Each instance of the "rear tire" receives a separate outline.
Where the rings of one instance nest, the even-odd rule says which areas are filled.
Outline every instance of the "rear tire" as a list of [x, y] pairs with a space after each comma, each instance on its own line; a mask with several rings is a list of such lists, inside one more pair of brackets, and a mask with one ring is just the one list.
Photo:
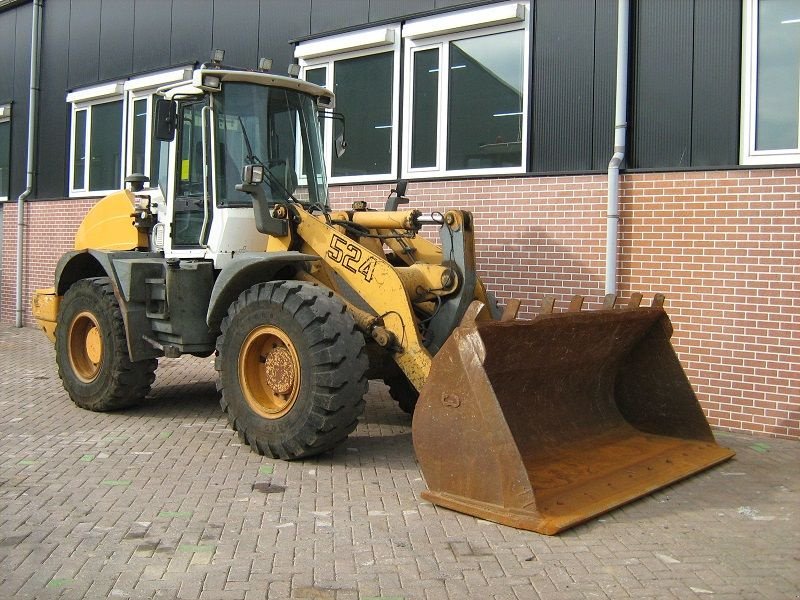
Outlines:
[[150, 359], [134, 362], [130, 362], [124, 326], [118, 303], [108, 278], [94, 278], [77, 281], [65, 294], [59, 310], [55, 347], [58, 372], [64, 387], [75, 404], [84, 409], [101, 412], [116, 410], [132, 406], [146, 397], [155, 379], [157, 359]]
[[398, 372], [384, 378], [384, 383], [388, 386], [390, 396], [398, 403], [398, 407], [404, 412], [412, 416], [419, 396], [419, 393], [402, 371], [398, 368]]
[[254, 451], [274, 458], [295, 459], [316, 455], [336, 446], [354, 430], [364, 409], [363, 397], [367, 388], [366, 372], [368, 365], [363, 336], [356, 328], [354, 320], [330, 290], [303, 282], [291, 281], [274, 281], [253, 286], [241, 294], [231, 306], [221, 326], [221, 334], [217, 342], [220, 401], [231, 425]]

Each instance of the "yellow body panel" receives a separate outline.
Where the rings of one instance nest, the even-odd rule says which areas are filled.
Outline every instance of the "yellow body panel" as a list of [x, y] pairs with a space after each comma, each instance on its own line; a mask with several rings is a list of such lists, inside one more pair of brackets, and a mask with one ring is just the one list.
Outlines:
[[130, 191], [122, 190], [113, 193], [99, 201], [87, 214], [77, 232], [75, 239], [75, 249], [133, 250], [138, 247], [144, 247], [148, 245], [147, 235], [136, 228], [133, 224], [134, 196]]
[[32, 302], [32, 313], [38, 325], [52, 342], [55, 342], [55, 331], [59, 305], [62, 298], [57, 295], [53, 287], [49, 288], [39, 289], [35, 291]]

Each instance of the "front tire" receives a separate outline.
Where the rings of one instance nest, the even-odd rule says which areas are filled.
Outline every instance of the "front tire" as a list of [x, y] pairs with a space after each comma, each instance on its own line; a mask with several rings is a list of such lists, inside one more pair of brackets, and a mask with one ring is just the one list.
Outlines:
[[345, 307], [330, 290], [304, 282], [276, 281], [256, 285], [242, 293], [231, 306], [222, 324], [217, 346], [218, 387], [221, 393], [221, 405], [231, 425], [254, 451], [274, 458], [295, 459], [316, 455], [336, 446], [354, 430], [364, 409], [363, 397], [367, 388], [366, 372], [368, 365], [363, 336]]
[[118, 302], [108, 278], [92, 278], [78, 281], [65, 293], [59, 312], [55, 346], [59, 377], [73, 402], [81, 408], [101, 412], [125, 408], [137, 403], [147, 395], [155, 378], [156, 358], [133, 362], [129, 359], [125, 330]]

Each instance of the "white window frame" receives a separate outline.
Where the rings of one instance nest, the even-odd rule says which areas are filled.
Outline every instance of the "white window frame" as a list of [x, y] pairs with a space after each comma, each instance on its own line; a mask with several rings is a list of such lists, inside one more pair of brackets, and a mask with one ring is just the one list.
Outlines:
[[400, 140], [399, 123], [400, 99], [400, 58], [401, 38], [399, 25], [392, 25], [343, 35], [328, 37], [299, 44], [295, 50], [295, 56], [298, 60], [301, 68], [300, 77], [305, 78], [305, 70], [326, 67], [326, 88], [333, 90], [335, 62], [359, 57], [388, 52], [393, 52], [392, 136], [391, 144], [390, 171], [386, 173], [352, 176], [332, 176], [334, 144], [332, 124], [325, 127], [323, 143], [328, 184], [360, 183], [397, 178], [398, 149]]
[[[402, 177], [409, 179], [429, 177], [441, 177], [523, 173], [527, 171], [528, 153], [528, 142], [530, 66], [530, 15], [529, 4], [525, 2], [515, 2], [436, 16], [409, 22], [403, 28], [404, 54], [403, 131]], [[517, 167], [505, 167], [446, 170], [449, 73], [449, 55], [448, 46], [449, 42], [519, 30], [524, 31], [523, 62], [521, 164]], [[411, 167], [413, 111], [413, 56], [416, 52], [437, 48], [439, 52], [438, 104], [436, 166]]]
[[[800, 163], [800, 148], [779, 150], [756, 150], [757, 85], [758, 79], [758, 8], [759, 0], [744, 0], [743, 21], [743, 44], [741, 105], [742, 109], [740, 132], [740, 164], [747, 165], [792, 164]], [[800, 118], [798, 124], [798, 142], [800, 146]], [[800, 22], [796, 26], [800, 36]], [[800, 113], [800, 104], [797, 111]]]
[[145, 155], [144, 159], [145, 173], [151, 178], [150, 185], [155, 186], [158, 182], [152, 180], [152, 175], [149, 171], [151, 166], [153, 145], [152, 132], [153, 113], [154, 105], [153, 98], [158, 88], [167, 85], [192, 80], [192, 67], [187, 67], [135, 78], [125, 82], [124, 89], [126, 98], [124, 139], [125, 157], [124, 163], [126, 175], [132, 173], [134, 108], [136, 101], [141, 100], [146, 100], [145, 135]]
[[[118, 81], [80, 89], [67, 94], [66, 101], [71, 104], [71, 119], [68, 167], [69, 197], [101, 197], [117, 190], [88, 190], [90, 172], [90, 146], [92, 107], [101, 104], [122, 100], [121, 162], [120, 182], [123, 182], [131, 167], [132, 155], [132, 146], [133, 108], [134, 100], [147, 98], [146, 136], [145, 149], [145, 165], [149, 168], [152, 152], [152, 112], [153, 108], [152, 95], [163, 85], [191, 80], [192, 68], [188, 66], [129, 79], [125, 81]], [[75, 154], [75, 126], [77, 113], [86, 109], [84, 184], [81, 188], [75, 188], [73, 161]]]
[[[119, 81], [74, 91], [67, 94], [67, 102], [72, 104], [70, 136], [69, 165], [69, 197], [93, 197], [106, 195], [115, 190], [99, 190], [89, 191], [91, 143], [92, 108], [97, 105], [120, 101], [122, 101], [123, 129], [120, 133], [122, 144], [120, 149], [121, 155], [125, 146], [125, 115], [127, 111], [123, 90], [123, 82]], [[76, 116], [79, 111], [86, 111], [86, 121], [84, 135], [84, 150], [85, 154], [84, 163], [83, 187], [75, 188], [73, 161], [75, 156], [75, 132]], [[124, 177], [124, 156], [122, 155], [120, 176], [120, 182]]]
[[[11, 127], [10, 123], [12, 110], [10, 104], [2, 104], [0, 107], [0, 124], [5, 123], [9, 123], [9, 127]], [[0, 203], [9, 201], [10, 188], [6, 189], [0, 189]], [[11, 150], [9, 147], [9, 175], [9, 186], [10, 184], [10, 178]]]

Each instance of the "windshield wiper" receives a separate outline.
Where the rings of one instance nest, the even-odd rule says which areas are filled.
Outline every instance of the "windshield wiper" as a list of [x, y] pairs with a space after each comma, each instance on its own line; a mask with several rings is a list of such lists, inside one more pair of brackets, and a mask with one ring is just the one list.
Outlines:
[[238, 120], [240, 124], [247, 151], [247, 159], [249, 164], [257, 164], [264, 167], [264, 172], [271, 184], [276, 185], [286, 196], [280, 200], [286, 200], [290, 199], [296, 203], [300, 202], [271, 171], [270, 167], [261, 160], [258, 156], [254, 154], [247, 131], [241, 116], [237, 116]]

